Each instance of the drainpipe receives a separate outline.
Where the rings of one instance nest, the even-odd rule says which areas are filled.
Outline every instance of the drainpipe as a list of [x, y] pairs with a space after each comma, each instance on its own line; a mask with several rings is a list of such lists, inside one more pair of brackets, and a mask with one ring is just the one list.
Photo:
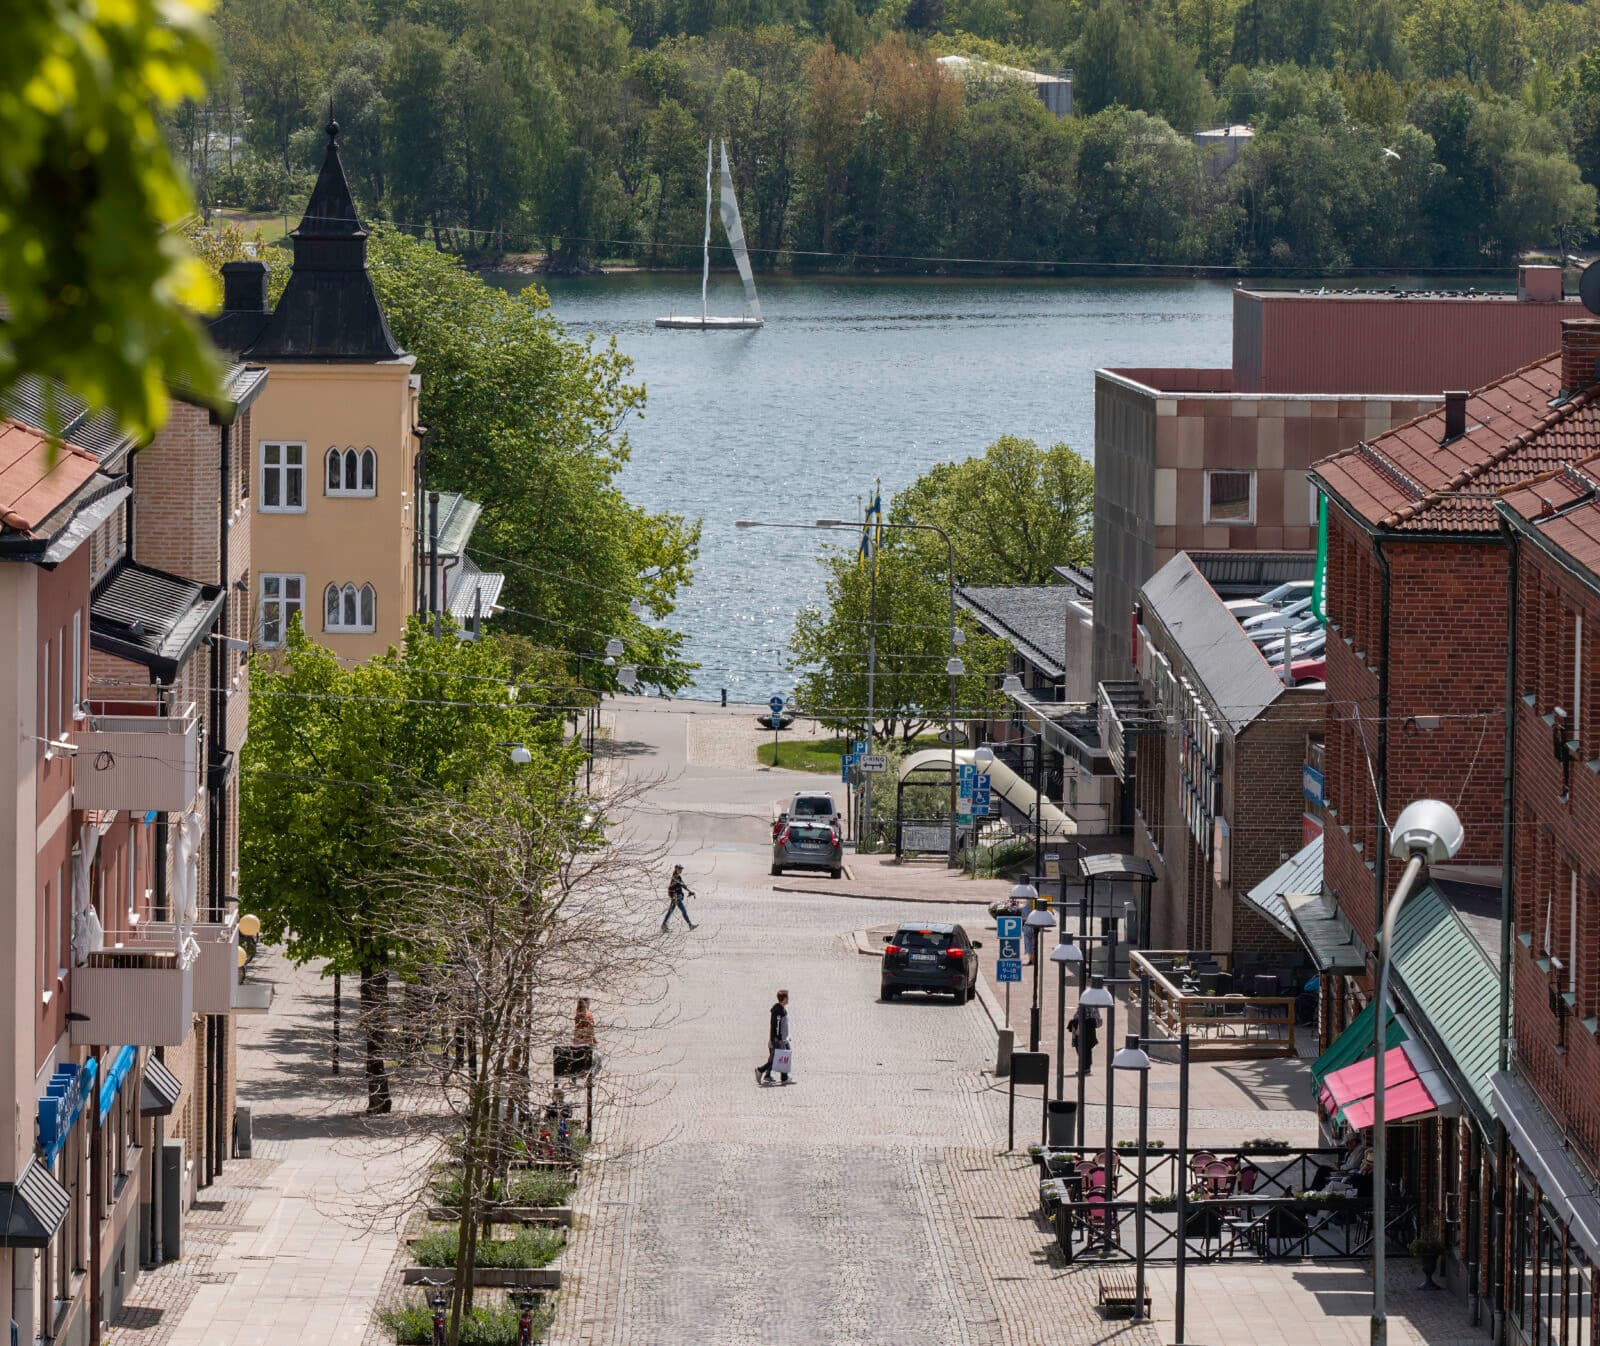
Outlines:
[[[98, 1092], [91, 1087], [90, 1096], [84, 1103], [84, 1108], [92, 1113], [89, 1129], [91, 1140], [90, 1167], [90, 1210], [89, 1231], [90, 1239], [88, 1308], [89, 1312], [88, 1336], [89, 1346], [101, 1346], [102, 1335], [100, 1325], [103, 1317], [102, 1232], [105, 1185], [102, 1124], [99, 1117]], [[89, 1054], [99, 1059], [102, 1048], [93, 1045]]]
[[[1520, 556], [1519, 535], [1503, 515], [1498, 520], [1508, 551], [1507, 588], [1508, 597], [1502, 818], [1502, 880], [1501, 885], [1499, 995], [1497, 1030], [1497, 1067], [1502, 1073], [1510, 1069], [1514, 859], [1513, 797], [1515, 776], [1517, 651], [1516, 635], [1519, 609], [1518, 567]], [[1506, 1233], [1505, 1208], [1511, 1173], [1511, 1158], [1508, 1134], [1503, 1121], [1496, 1115], [1494, 1131], [1494, 1152], [1498, 1165], [1498, 1180], [1491, 1189], [1490, 1294], [1491, 1323], [1494, 1340], [1504, 1342], [1506, 1335], [1505, 1276], [1495, 1272], [1502, 1266], [1501, 1245]]]
[[[1373, 537], [1373, 552], [1381, 571], [1381, 615], [1376, 780], [1380, 821], [1387, 816], [1387, 761], [1390, 690], [1390, 665], [1392, 576], [1389, 562], [1383, 551], [1381, 538]], [[1387, 894], [1387, 838], [1375, 837], [1375, 936], [1382, 927]], [[1384, 1025], [1380, 1021], [1375, 1027], [1377, 1050], [1383, 1052]]]
[[[221, 921], [225, 908], [227, 810], [223, 766], [226, 759], [226, 718], [232, 654], [227, 642], [232, 633], [230, 614], [233, 592], [230, 581], [231, 487], [231, 424], [220, 424], [219, 449], [219, 584], [225, 594], [215, 638], [212, 642], [212, 720], [208, 758], [207, 786], [209, 819], [208, 852], [209, 885], [208, 920]], [[223, 1079], [219, 1016], [209, 1015], [205, 1019], [207, 1110], [212, 1123], [203, 1175], [208, 1185], [221, 1174], [223, 1154], [218, 1137], [223, 1125]]]
[[436, 639], [441, 635], [439, 600], [439, 525], [438, 518], [440, 494], [437, 490], [428, 495], [429, 508], [430, 563], [429, 574], [429, 609], [433, 618], [433, 634]]

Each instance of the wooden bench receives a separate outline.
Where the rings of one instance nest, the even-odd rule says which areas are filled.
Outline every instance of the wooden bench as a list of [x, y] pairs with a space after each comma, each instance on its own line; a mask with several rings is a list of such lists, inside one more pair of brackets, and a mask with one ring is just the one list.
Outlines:
[[[1103, 1314], [1108, 1315], [1113, 1312], [1134, 1314], [1140, 1311], [1135, 1275], [1131, 1272], [1115, 1271], [1101, 1273], [1098, 1279], [1098, 1305]], [[1146, 1318], [1151, 1317], [1151, 1296], [1147, 1285], [1143, 1295], [1142, 1315]]]

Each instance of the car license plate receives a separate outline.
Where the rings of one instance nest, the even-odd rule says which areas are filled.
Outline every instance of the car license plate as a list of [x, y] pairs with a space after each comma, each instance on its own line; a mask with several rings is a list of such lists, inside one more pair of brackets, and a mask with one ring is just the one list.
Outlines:
[[936, 955], [929, 953], [916, 953], [911, 956], [911, 961], [921, 963], [930, 963], [935, 961]]

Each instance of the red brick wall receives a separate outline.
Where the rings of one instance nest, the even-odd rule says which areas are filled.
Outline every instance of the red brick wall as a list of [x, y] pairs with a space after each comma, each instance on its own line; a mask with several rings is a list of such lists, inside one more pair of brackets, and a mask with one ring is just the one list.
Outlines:
[[[1600, 732], [1592, 716], [1597, 704], [1595, 660], [1600, 658], [1600, 599], [1530, 546], [1519, 551], [1517, 661], [1513, 899], [1515, 920], [1513, 1033], [1519, 1068], [1593, 1171], [1600, 1168], [1600, 959], [1600, 775], [1586, 764], [1600, 757]], [[1566, 769], [1556, 756], [1554, 720], [1560, 708], [1563, 741], [1573, 739], [1574, 648], [1582, 615], [1582, 662], [1576, 760]], [[1577, 878], [1576, 961], [1571, 958], [1573, 942], [1572, 884]], [[1571, 1006], [1565, 1016], [1552, 1006], [1552, 992]]]
[[1302, 777], [1308, 735], [1322, 726], [1323, 696], [1313, 690], [1290, 691], [1229, 744], [1224, 790], [1225, 811], [1231, 825], [1231, 918], [1226, 947], [1235, 952], [1246, 949], [1277, 951], [1297, 946], [1275, 929], [1244, 896], [1301, 847]]
[[[1506, 550], [1496, 539], [1481, 543], [1440, 540], [1383, 543], [1390, 570], [1387, 811], [1389, 822], [1409, 801], [1425, 797], [1443, 798], [1460, 813], [1466, 839], [1458, 864], [1497, 864], [1500, 856], [1507, 594]], [[1369, 951], [1374, 943], [1376, 900], [1373, 872], [1378, 847], [1385, 843], [1373, 780], [1382, 778], [1378, 666], [1383, 654], [1384, 580], [1369, 539], [1337, 509], [1330, 509], [1329, 536], [1326, 773], [1331, 816], [1325, 843], [1325, 880]], [[1389, 883], [1399, 878], [1399, 866], [1388, 866]]]
[[142, 564], [213, 584], [219, 575], [218, 538], [220, 447], [220, 428], [212, 423], [207, 411], [182, 402], [173, 404], [172, 417], [152, 442], [134, 456], [132, 470], [135, 493], [134, 557]]

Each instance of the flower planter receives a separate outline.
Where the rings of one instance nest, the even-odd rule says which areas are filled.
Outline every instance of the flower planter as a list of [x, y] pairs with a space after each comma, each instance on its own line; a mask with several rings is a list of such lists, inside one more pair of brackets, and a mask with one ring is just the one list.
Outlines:
[[[478, 1268], [472, 1280], [475, 1286], [485, 1288], [533, 1289], [549, 1291], [560, 1290], [562, 1271], [559, 1262], [543, 1268]], [[448, 1285], [454, 1283], [454, 1268], [411, 1267], [404, 1268], [402, 1276], [405, 1285], [415, 1285], [431, 1281]]]
[[[502, 1206], [484, 1212], [485, 1217], [490, 1224], [556, 1224], [570, 1226], [573, 1222], [573, 1212], [571, 1206], [542, 1207], [526, 1206]], [[436, 1207], [426, 1210], [427, 1219], [443, 1222], [455, 1222], [459, 1217], [459, 1212], [445, 1207]]]

